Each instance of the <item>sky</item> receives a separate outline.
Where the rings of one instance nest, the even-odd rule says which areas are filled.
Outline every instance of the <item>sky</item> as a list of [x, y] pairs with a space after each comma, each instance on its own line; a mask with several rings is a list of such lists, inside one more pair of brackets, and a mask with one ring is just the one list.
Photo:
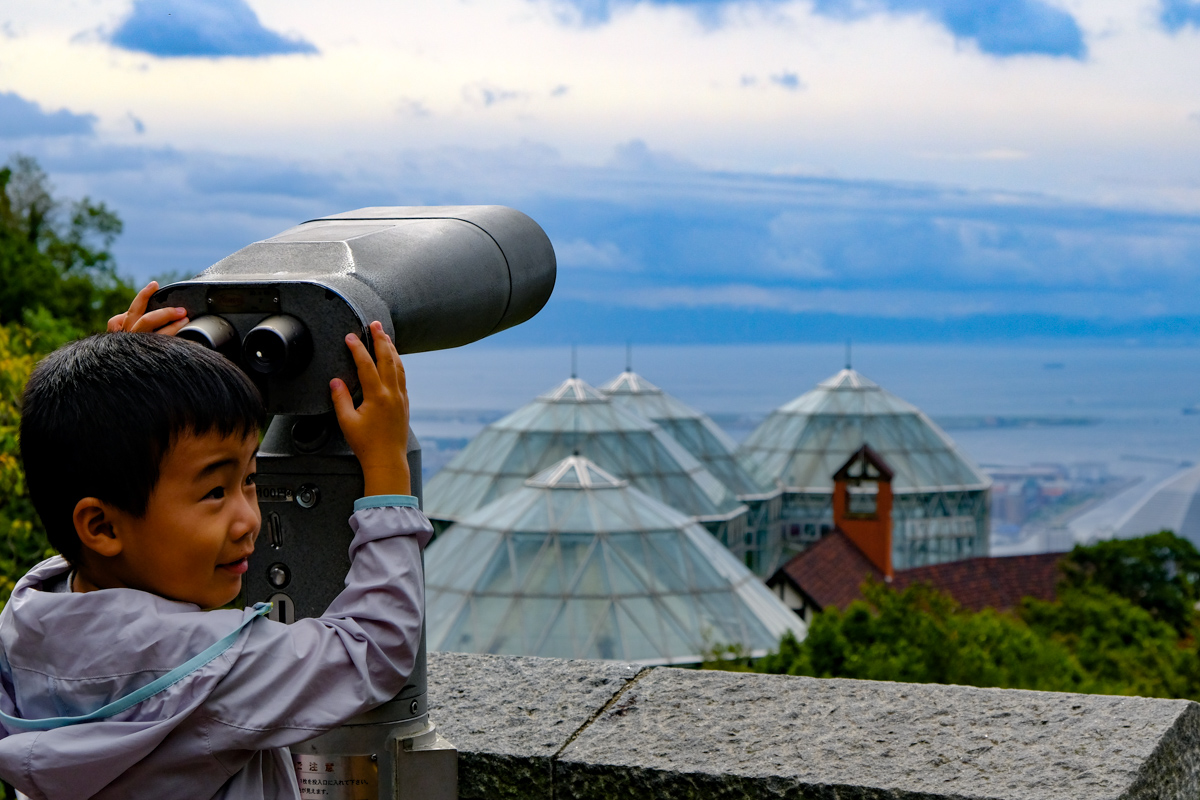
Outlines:
[[555, 296], [537, 320], [504, 336], [516, 343], [708, 342], [1023, 340], [1037, 338], [1200, 342], [1200, 1], [1171, 0], [423, 0], [322, 3], [305, 0], [0, 0], [0, 153], [35, 155], [64, 196], [104, 200], [126, 221], [115, 251], [122, 271], [137, 278], [193, 274], [238, 248], [312, 217], [369, 205], [503, 203], [528, 212], [551, 235], [560, 264]]

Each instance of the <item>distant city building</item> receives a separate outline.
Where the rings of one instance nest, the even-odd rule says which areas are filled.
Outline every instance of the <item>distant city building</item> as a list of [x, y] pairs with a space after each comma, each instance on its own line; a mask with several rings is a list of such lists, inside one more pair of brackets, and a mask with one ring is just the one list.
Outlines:
[[894, 471], [892, 563], [899, 569], [982, 556], [989, 554], [988, 491], [991, 482], [923, 412], [853, 370], [845, 369], [796, 399], [776, 409], [740, 446], [737, 455], [744, 469], [760, 485], [783, 490], [779, 534], [763, 544], [760, 574], [767, 574], [832, 530], [833, 475], [856, 450], [869, 443]]
[[992, 481], [990, 506], [992, 530], [994, 534], [1011, 537], [1017, 534], [1022, 526], [1034, 519], [1045, 520], [1054, 514], [1078, 508], [1110, 493], [1114, 486], [1124, 486], [1126, 482], [1109, 475], [1106, 464], [1091, 462], [1072, 464], [1035, 464], [1027, 466], [983, 465], [983, 471]]
[[1054, 600], [1061, 553], [997, 558], [982, 557], [899, 570], [893, 566], [893, 473], [886, 461], [869, 446], [863, 446], [833, 475], [833, 529], [827, 536], [791, 559], [767, 580], [772, 591], [808, 624], [816, 613], [828, 608], [842, 609], [861, 597], [861, 587], [865, 580], [885, 582], [898, 591], [919, 582], [927, 582], [973, 611], [989, 606], [1001, 610], [1013, 609], [1026, 596]]
[[522, 486], [525, 480], [572, 454], [581, 455], [645, 493], [701, 523], [722, 541], [743, 539], [748, 509], [725, 484], [712, 475], [699, 461], [656, 424], [614, 404], [609, 397], [577, 378], [571, 378], [531, 403], [489, 425], [429, 481], [425, 488], [425, 511], [440, 530]]
[[1200, 547], [1200, 466], [1195, 466], [1167, 480], [1130, 510], [1115, 526], [1114, 536], [1122, 539], [1168, 530]]
[[702, 526], [584, 458], [571, 455], [450, 526], [426, 551], [427, 627], [429, 648], [436, 650], [574, 658], [615, 659], [652, 664], [696, 663], [714, 646], [736, 644], [758, 656], [775, 647], [787, 630], [803, 639], [807, 627]]
[[761, 564], [760, 554], [769, 549], [769, 541], [778, 538], [782, 491], [776, 488], [759, 486], [735, 458], [736, 444], [711, 418], [674, 397], [631, 370], [627, 370], [599, 388], [611, 397], [613, 403], [657, 424], [694, 456], [717, 478], [723, 482], [750, 509], [742, 535], [726, 527], [721, 541], [751, 569], [762, 573], [771, 565]]

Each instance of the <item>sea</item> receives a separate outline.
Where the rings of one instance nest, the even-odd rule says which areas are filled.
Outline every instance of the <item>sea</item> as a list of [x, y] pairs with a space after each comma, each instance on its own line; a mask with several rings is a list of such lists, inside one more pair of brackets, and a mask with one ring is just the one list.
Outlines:
[[414, 431], [423, 441], [427, 464], [435, 469], [490, 422], [530, 401], [575, 373], [594, 386], [609, 380], [631, 363], [635, 371], [692, 406], [710, 414], [737, 440], [741, 440], [774, 408], [808, 390], [847, 364], [920, 409], [940, 423], [967, 456], [984, 467], [1025, 467], [1048, 464], [1104, 470], [1118, 489], [1080, 507], [1079, 513], [1057, 521], [1055, 532], [1033, 529], [993, 540], [993, 553], [1035, 552], [1106, 537], [1127, 512], [1163, 483], [1200, 459], [1200, 347], [1144, 345], [1136, 342], [999, 345], [965, 344], [860, 344], [851, 348], [827, 344], [501, 347], [484, 341], [463, 348], [405, 356]]

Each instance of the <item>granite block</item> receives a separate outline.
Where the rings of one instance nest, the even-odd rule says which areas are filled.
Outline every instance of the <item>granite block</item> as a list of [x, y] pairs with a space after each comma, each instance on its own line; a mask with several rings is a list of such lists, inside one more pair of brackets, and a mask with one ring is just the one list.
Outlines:
[[659, 668], [646, 673], [572, 741], [555, 762], [557, 800], [587, 800], [632, 796], [673, 799], [796, 798], [828, 800], [989, 798], [1008, 800], [1138, 800], [1200, 797], [1200, 705], [1187, 701], [730, 673]]
[[467, 800], [554, 800], [552, 759], [639, 671], [639, 667], [619, 662], [584, 661], [430, 652], [428, 666], [429, 714], [443, 736], [459, 749], [459, 796]]

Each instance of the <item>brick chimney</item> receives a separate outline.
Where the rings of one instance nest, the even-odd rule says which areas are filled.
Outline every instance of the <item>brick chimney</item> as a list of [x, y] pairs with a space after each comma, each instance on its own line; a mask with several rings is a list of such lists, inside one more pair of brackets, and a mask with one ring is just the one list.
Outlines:
[[891, 484], [894, 473], [880, 455], [864, 444], [834, 475], [833, 513], [834, 525], [844, 533], [883, 574], [888, 581], [893, 577], [892, 554], [892, 514], [893, 498]]

